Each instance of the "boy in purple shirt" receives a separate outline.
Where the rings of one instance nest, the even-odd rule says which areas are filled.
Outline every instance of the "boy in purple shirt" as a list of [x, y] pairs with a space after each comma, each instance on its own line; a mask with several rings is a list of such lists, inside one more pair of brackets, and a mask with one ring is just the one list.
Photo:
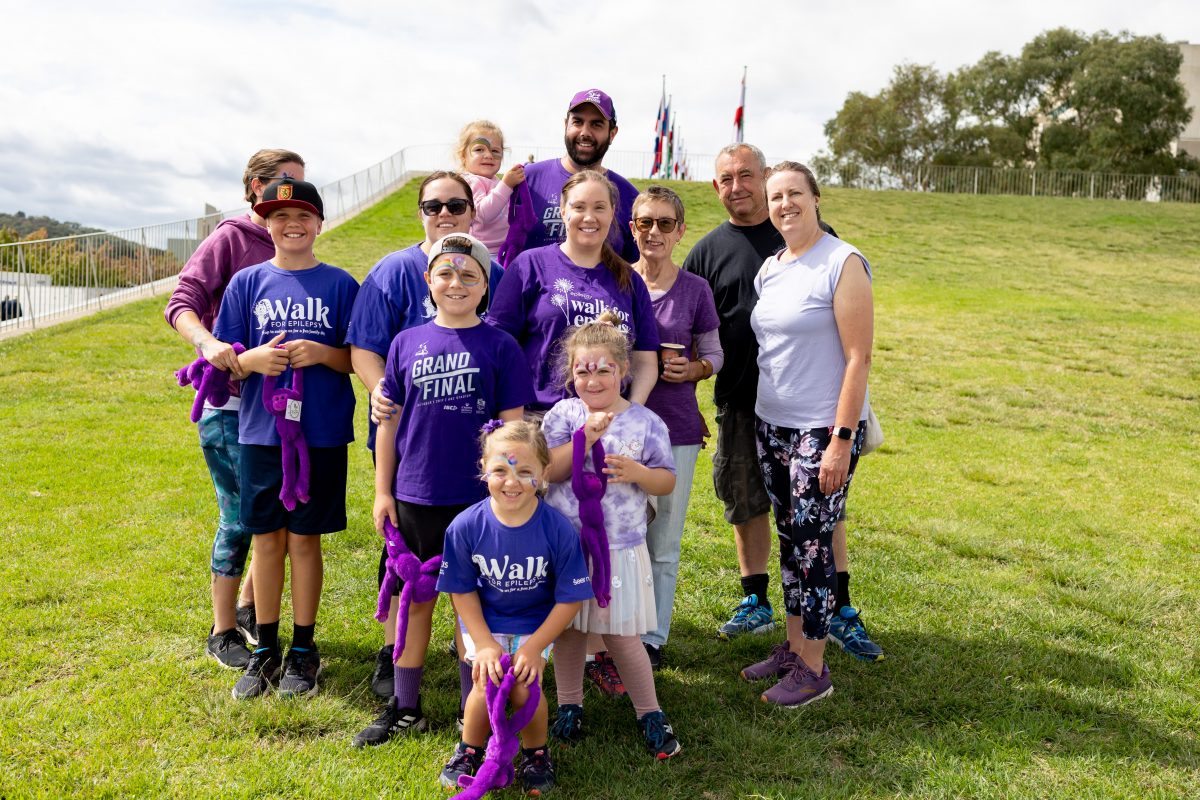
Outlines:
[[[344, 340], [358, 284], [347, 272], [319, 261], [312, 250], [323, 221], [322, 199], [313, 184], [286, 178], [268, 187], [255, 211], [265, 218], [276, 251], [272, 260], [240, 272], [230, 281], [214, 332], [220, 341], [242, 343], [249, 348], [238, 357], [246, 401], [239, 412], [241, 523], [256, 538], [252, 565], [259, 642], [232, 694], [240, 700], [266, 694], [277, 681], [280, 695], [315, 695], [321, 666], [313, 635], [323, 579], [320, 535], [345, 529], [346, 445], [353, 440], [354, 399], [349, 352]], [[289, 419], [299, 418], [310, 460], [310, 497], [288, 511], [279, 497], [283, 481], [281, 443], [274, 418], [262, 404], [264, 376], [277, 377], [290, 370], [293, 384], [300, 369], [304, 369], [303, 397], [289, 411]], [[285, 662], [279, 646], [279, 621], [286, 557], [291, 564], [294, 635]]]

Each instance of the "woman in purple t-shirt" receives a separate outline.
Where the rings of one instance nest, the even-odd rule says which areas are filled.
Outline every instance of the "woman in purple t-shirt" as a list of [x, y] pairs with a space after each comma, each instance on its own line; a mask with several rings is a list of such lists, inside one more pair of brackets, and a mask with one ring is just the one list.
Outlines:
[[[722, 367], [723, 355], [718, 334], [719, 322], [711, 289], [704, 279], [681, 270], [672, 260], [672, 253], [685, 231], [683, 204], [677, 193], [665, 187], [652, 185], [634, 201], [630, 226], [641, 256], [633, 267], [647, 284], [662, 345], [661, 375], [644, 405], [661, 417], [669, 429], [672, 453], [677, 468], [677, 481], [673, 493], [658, 498], [657, 513], [647, 532], [647, 544], [651, 561], [657, 616], [656, 627], [641, 636], [654, 669], [659, 668], [663, 648], [669, 636], [678, 570], [681, 542], [696, 460], [707, 432], [696, 398], [696, 383], [710, 377]], [[668, 356], [669, 345], [679, 345], [676, 356]]]
[[488, 322], [511, 334], [522, 347], [534, 376], [536, 400], [529, 408], [542, 413], [566, 396], [563, 376], [556, 374], [557, 352], [566, 329], [591, 321], [611, 309], [622, 321], [620, 328], [634, 340], [632, 383], [629, 399], [643, 405], [657, 379], [658, 337], [650, 297], [644, 282], [609, 244], [609, 233], [614, 224], [619, 191], [600, 171], [582, 170], [564, 183], [560, 202], [567, 237], [564, 242], [522, 252], [503, 275], [489, 309]]

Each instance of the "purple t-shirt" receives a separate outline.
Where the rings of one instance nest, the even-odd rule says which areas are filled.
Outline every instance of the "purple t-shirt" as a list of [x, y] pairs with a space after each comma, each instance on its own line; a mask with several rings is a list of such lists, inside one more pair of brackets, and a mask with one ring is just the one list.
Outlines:
[[[668, 428], [657, 415], [640, 404], [633, 404], [615, 417], [601, 439], [606, 455], [625, 455], [651, 468], [666, 468], [675, 473]], [[629, 548], [644, 542], [647, 529], [646, 512], [647, 494], [637, 484], [608, 482], [602, 505], [610, 548]], [[575, 431], [583, 425], [589, 414], [583, 400], [570, 398], [556, 404], [543, 418], [543, 431], [549, 447], [554, 448], [571, 442]], [[546, 502], [567, 516], [577, 530], [581, 528], [577, 500], [568, 480], [551, 485], [546, 497]], [[585, 470], [593, 470], [591, 453], [589, 449], [585, 462]]]
[[[698, 276], [681, 270], [671, 288], [661, 297], [652, 301], [660, 341], [682, 345], [687, 353], [691, 353], [694, 336], [718, 329], [719, 322], [711, 289], [706, 281]], [[655, 385], [646, 401], [646, 407], [658, 414], [670, 430], [670, 439], [673, 446], [695, 445], [703, 443], [703, 425], [696, 398], [696, 386], [695, 382], [673, 383], [659, 380]]]
[[590, 268], [580, 267], [569, 260], [557, 244], [522, 253], [511, 265], [499, 285], [487, 321], [515, 337], [524, 352], [534, 377], [536, 400], [532, 407], [543, 411], [566, 396], [565, 379], [557, 362], [559, 340], [568, 328], [594, 319], [607, 309], [615, 310], [623, 320], [622, 329], [633, 337], [633, 350], [656, 351], [659, 343], [652, 303], [644, 281], [636, 272], [631, 272], [631, 291], [623, 292], [610, 271], [601, 264]]
[[397, 468], [393, 490], [394, 496], [407, 502], [431, 505], [448, 505], [475, 502], [487, 493], [480, 476], [478, 437], [481, 426], [502, 411], [523, 406], [533, 399], [533, 390], [522, 352], [509, 334], [482, 323], [471, 328], [450, 329], [433, 322], [397, 333], [387, 355], [383, 389], [402, 409], [396, 433]]
[[[565, 241], [565, 227], [561, 218], [560, 203], [562, 188], [571, 175], [563, 166], [560, 159], [550, 159], [525, 166], [526, 181], [533, 201], [533, 212], [538, 222], [527, 236], [523, 250], [529, 250], [551, 244], [557, 244]], [[638, 195], [638, 190], [629, 181], [613, 171], [609, 169], [604, 175], [617, 186], [619, 201], [616, 210], [614, 227], [610, 234], [610, 242], [614, 248], [627, 262], [634, 263], [639, 259], [639, 252], [629, 226], [634, 201]]]
[[[304, 270], [286, 270], [267, 262], [237, 272], [229, 282], [213, 332], [217, 338], [228, 343], [240, 342], [248, 349], [264, 344], [282, 331], [287, 333], [284, 341], [304, 339], [339, 348], [346, 346], [345, 335], [359, 283], [342, 269], [323, 263]], [[350, 376], [320, 364], [304, 368], [301, 426], [308, 446], [325, 447], [344, 445], [353, 441], [353, 414], [355, 399]], [[242, 383], [242, 403], [239, 415], [239, 443], [278, 446], [280, 442], [273, 416], [264, 408], [261, 398], [264, 375], [252, 372]], [[277, 386], [291, 385], [290, 369], [277, 379]]]
[[458, 514], [447, 528], [442, 562], [437, 587], [440, 592], [464, 594], [477, 591], [485, 620], [493, 634], [532, 634], [543, 624], [555, 604], [591, 600], [593, 593], [578, 533], [564, 516], [541, 500], [529, 521], [519, 527], [509, 527], [500, 522], [492, 511], [488, 497]]
[[[428, 258], [418, 244], [385, 256], [373, 266], [364, 280], [353, 309], [346, 341], [350, 344], [385, 357], [396, 334], [403, 330], [430, 322], [436, 313], [424, 276], [428, 263]], [[493, 261], [489, 275], [489, 295], [493, 298], [504, 269]], [[368, 420], [368, 448], [373, 450], [376, 426]]]

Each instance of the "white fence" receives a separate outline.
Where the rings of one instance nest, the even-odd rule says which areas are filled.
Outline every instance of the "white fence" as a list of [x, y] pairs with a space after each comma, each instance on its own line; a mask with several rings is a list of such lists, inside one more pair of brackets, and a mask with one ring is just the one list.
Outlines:
[[[105, 232], [0, 245], [0, 335], [20, 328], [31, 329], [113, 306], [135, 298], [155, 295], [173, 288], [180, 270], [201, 242], [223, 218], [245, 213], [244, 208], [197, 218]], [[325, 230], [340, 224], [393, 192], [411, 176], [406, 164], [404, 149], [362, 171], [320, 187], [326, 213]]]

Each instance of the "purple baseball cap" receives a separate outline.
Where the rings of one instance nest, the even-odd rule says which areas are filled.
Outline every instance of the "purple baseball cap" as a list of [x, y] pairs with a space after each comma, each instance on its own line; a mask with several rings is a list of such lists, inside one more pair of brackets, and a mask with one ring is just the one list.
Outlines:
[[596, 107], [605, 119], [614, 122], [616, 121], [615, 109], [611, 98], [601, 90], [593, 88], [581, 91], [574, 95], [568, 107], [570, 112], [582, 104], [589, 103]]

